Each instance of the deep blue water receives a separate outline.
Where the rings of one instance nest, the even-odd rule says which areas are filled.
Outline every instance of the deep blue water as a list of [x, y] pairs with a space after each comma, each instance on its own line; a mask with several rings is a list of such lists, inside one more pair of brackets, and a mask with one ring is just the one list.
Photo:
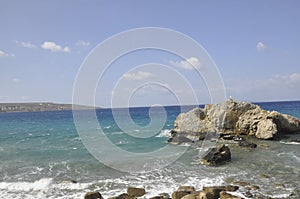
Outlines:
[[[97, 189], [112, 195], [118, 190], [123, 189], [129, 185], [146, 186], [150, 190], [170, 191], [180, 184], [186, 184], [190, 181], [199, 186], [222, 183], [225, 177], [236, 176], [238, 172], [247, 179], [248, 174], [258, 172], [256, 163], [249, 164], [248, 160], [244, 160], [235, 165], [230, 165], [225, 168], [206, 168], [192, 163], [197, 157], [197, 151], [195, 147], [190, 149], [175, 163], [171, 166], [158, 171], [144, 174], [126, 173], [109, 168], [98, 161], [88, 152], [76, 130], [73, 118], [72, 111], [54, 111], [48, 112], [8, 113], [0, 113], [0, 195], [10, 198], [68, 198], [65, 194], [70, 194], [70, 198], [81, 198], [85, 191]], [[178, 106], [165, 107], [166, 118], [163, 127], [157, 130], [148, 129], [153, 136], [149, 138], [137, 138], [126, 134], [115, 121], [111, 109], [100, 109], [96, 110], [98, 121], [104, 133], [114, 145], [132, 153], [146, 153], [158, 150], [166, 146], [167, 132], [173, 128], [173, 122], [181, 110]], [[266, 151], [260, 152], [261, 160], [259, 164], [264, 171], [270, 168], [270, 161], [275, 167], [274, 178], [279, 181], [287, 175], [291, 180], [299, 170], [299, 145], [288, 145], [266, 141], [261, 141], [272, 145], [277, 151], [273, 153]], [[256, 103], [264, 109], [273, 110], [300, 118], [300, 101], [293, 102], [278, 102]], [[149, 114], [149, 107], [130, 108], [129, 113], [135, 123], [142, 128], [152, 123]], [[115, 109], [116, 113], [121, 116], [126, 113], [126, 109]], [[160, 109], [152, 109], [157, 116], [165, 112]], [[132, 132], [139, 133], [140, 130], [127, 124]], [[195, 106], [182, 107], [182, 111], [187, 111]], [[135, 161], [123, 162], [130, 167]], [[89, 126], [89, 117], [83, 117], [83, 118]], [[75, 184], [69, 181], [74, 180], [80, 182]], [[284, 165], [281, 165], [282, 160], [286, 161]], [[109, 149], [102, 149], [110, 153]]]

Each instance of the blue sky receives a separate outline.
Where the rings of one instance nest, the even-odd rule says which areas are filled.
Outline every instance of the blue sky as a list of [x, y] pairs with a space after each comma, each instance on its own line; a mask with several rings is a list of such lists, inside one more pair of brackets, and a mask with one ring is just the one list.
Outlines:
[[[255, 101], [300, 100], [300, 38], [300, 1], [295, 1], [192, 1], [90, 1], [26, 1], [2, 0], [0, 4], [0, 82], [0, 102], [52, 101], [71, 104], [73, 87], [77, 72], [89, 52], [101, 42], [111, 36], [130, 29], [146, 27], [159, 27], [173, 29], [187, 35], [195, 40], [204, 47], [216, 64], [222, 76], [227, 95], [239, 100]], [[172, 62], [179, 65], [185, 61], [166, 53], [145, 51], [123, 59], [114, 65], [102, 83], [102, 89], [98, 89], [95, 99], [98, 106], [110, 106], [109, 96], [115, 83], [110, 77], [118, 78], [125, 72], [138, 64], [154, 61], [172, 66]], [[144, 88], [130, 100], [132, 105], [149, 105], [153, 103], [172, 104], [176, 103], [176, 99], [159, 88]], [[206, 103], [210, 100], [203, 81], [194, 78], [191, 71], [185, 70], [183, 66], [179, 71], [187, 77], [195, 85], [200, 102]], [[151, 74], [137, 71], [124, 76], [135, 80], [139, 78], [149, 78]]]

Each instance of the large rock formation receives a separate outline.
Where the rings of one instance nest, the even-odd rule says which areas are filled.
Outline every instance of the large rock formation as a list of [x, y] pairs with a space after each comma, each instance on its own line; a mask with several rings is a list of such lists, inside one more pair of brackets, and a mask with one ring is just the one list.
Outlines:
[[203, 108], [195, 108], [188, 112], [179, 114], [174, 123], [174, 128], [172, 132], [172, 138], [181, 137], [185, 137], [195, 141], [204, 139], [207, 133], [228, 134], [236, 134], [253, 135], [261, 139], [271, 139], [280, 134], [300, 132], [300, 121], [299, 119], [289, 115], [279, 113], [275, 111], [270, 112], [262, 109], [258, 106], [247, 102], [238, 102], [230, 99], [225, 102], [213, 105], [209, 104]]

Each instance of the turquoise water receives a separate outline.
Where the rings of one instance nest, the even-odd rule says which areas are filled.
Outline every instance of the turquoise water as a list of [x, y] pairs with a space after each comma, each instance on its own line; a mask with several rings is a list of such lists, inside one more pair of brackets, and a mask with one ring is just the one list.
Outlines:
[[[144, 186], [148, 192], [147, 197], [162, 192], [173, 192], [180, 184], [192, 185], [199, 189], [203, 186], [224, 184], [226, 178], [231, 177], [240, 180], [248, 180], [261, 186], [264, 194], [274, 197], [285, 197], [299, 188], [298, 182], [300, 161], [299, 150], [299, 145], [294, 145], [283, 142], [253, 140], [259, 144], [267, 144], [271, 147], [267, 149], [259, 148], [251, 152], [237, 147], [232, 143], [228, 143], [232, 148], [233, 159], [229, 164], [219, 167], [206, 167], [198, 164], [198, 150], [204, 150], [199, 143], [188, 148], [185, 146], [173, 146], [175, 151], [177, 147], [184, 147], [188, 150], [179, 160], [164, 168], [150, 172], [146, 170], [142, 173], [126, 172], [117, 171], [101, 163], [88, 152], [76, 130], [71, 111], [55, 111], [51, 112], [13, 113], [0, 113], [0, 195], [4, 198], [82, 198], [85, 192], [98, 190], [106, 196], [112, 196], [125, 191], [128, 186]], [[166, 141], [168, 137], [168, 131], [173, 128], [173, 122], [181, 110], [178, 106], [165, 107], [167, 118], [162, 128], [156, 131], [151, 132], [154, 136], [147, 138], [136, 138], [125, 134], [114, 120], [111, 109], [100, 109], [96, 111], [99, 123], [104, 133], [114, 145], [132, 153], [146, 153], [158, 150], [166, 146]], [[259, 103], [262, 108], [269, 110], [275, 110], [300, 118], [300, 101], [296, 102], [281, 102]], [[151, 123], [149, 108], [131, 108], [129, 111], [134, 122], [140, 126], [146, 126]], [[272, 177], [266, 180], [258, 177], [262, 172]], [[135, 161], [130, 160], [121, 163], [129, 166], [135, 164]], [[275, 182], [285, 184], [284, 188], [276, 188]], [[125, 113], [126, 109], [117, 109], [116, 112], [121, 115]], [[139, 133], [139, 129], [131, 128], [132, 132]], [[185, 112], [195, 106], [182, 108]], [[156, 114], [163, 114], [162, 110], [158, 109]], [[88, 126], [89, 118], [85, 118]], [[72, 184], [71, 179], [78, 182]]]

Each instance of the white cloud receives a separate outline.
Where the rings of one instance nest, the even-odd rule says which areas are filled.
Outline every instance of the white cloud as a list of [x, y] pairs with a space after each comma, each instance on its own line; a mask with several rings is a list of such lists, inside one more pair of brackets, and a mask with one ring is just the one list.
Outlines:
[[200, 69], [203, 67], [198, 58], [195, 57], [192, 57], [188, 58], [188, 59], [177, 62], [178, 61], [170, 61], [170, 65], [171, 63], [172, 65], [181, 67], [181, 68], [189, 70]]
[[125, 79], [130, 80], [140, 80], [149, 78], [154, 76], [155, 75], [149, 72], [139, 71], [135, 73], [127, 73], [123, 75]]
[[267, 47], [264, 43], [260, 41], [260, 42], [257, 43], [256, 47], [258, 51], [262, 51], [266, 49]]
[[76, 46], [88, 47], [90, 44], [90, 43], [91, 42], [87, 41], [80, 40], [76, 42]]
[[26, 48], [36, 48], [36, 45], [35, 45], [30, 42], [24, 42], [15, 40], [14, 42], [19, 45]]
[[41, 46], [43, 49], [52, 51], [53, 52], [70, 52], [70, 48], [68, 46], [62, 47], [62, 46], [50, 41], [45, 41], [47, 42], [44, 42]]
[[0, 58], [1, 58], [9, 56], [9, 54], [5, 52], [0, 50]]

